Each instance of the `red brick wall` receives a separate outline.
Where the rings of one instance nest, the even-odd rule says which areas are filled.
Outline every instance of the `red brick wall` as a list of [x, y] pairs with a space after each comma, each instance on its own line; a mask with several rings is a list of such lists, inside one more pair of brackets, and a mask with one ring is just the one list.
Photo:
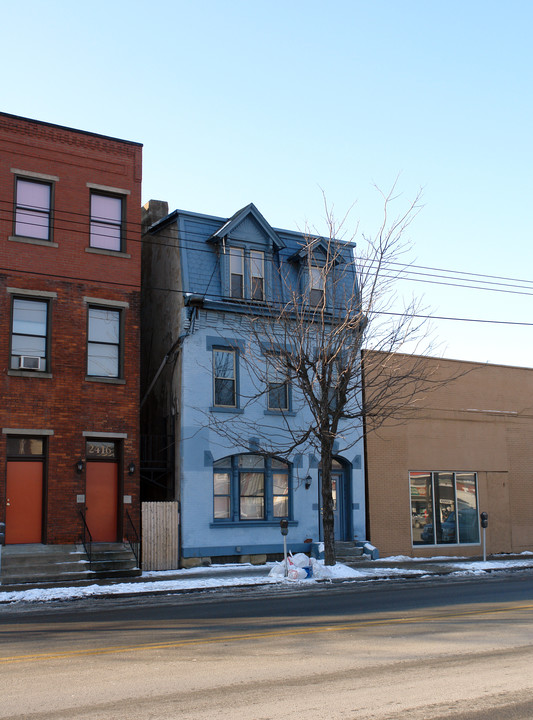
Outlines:
[[[52, 543], [77, 542], [80, 531], [79, 505], [75, 496], [85, 494], [85, 471], [79, 476], [75, 470], [76, 460], [86, 457], [84, 431], [123, 434], [120, 495], [131, 495], [133, 504], [125, 506], [139, 528], [139, 442], [138, 409], [139, 401], [140, 271], [141, 145], [0, 114], [0, 429], [43, 429], [54, 430], [48, 441], [46, 477], [45, 541]], [[51, 301], [51, 378], [40, 375], [24, 376], [9, 373], [11, 309], [12, 294], [6, 288], [13, 288], [58, 293]], [[124, 384], [86, 380], [87, 322], [88, 307], [85, 296], [128, 305], [123, 311], [124, 329]], [[53, 219], [53, 246], [13, 241], [14, 188], [15, 176], [12, 169], [59, 177], [54, 186]], [[88, 252], [90, 192], [87, 183], [126, 190], [126, 241], [124, 253], [102, 254]], [[6, 433], [0, 433], [0, 521], [5, 518], [6, 486]], [[128, 475], [127, 466], [133, 461], [136, 467], [134, 475]]]

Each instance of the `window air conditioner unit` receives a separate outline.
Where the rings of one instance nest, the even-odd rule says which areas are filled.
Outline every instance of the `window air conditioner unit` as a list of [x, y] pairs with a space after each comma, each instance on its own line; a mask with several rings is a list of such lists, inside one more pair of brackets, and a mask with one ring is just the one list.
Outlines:
[[44, 369], [45, 359], [37, 356], [19, 356], [19, 369], [36, 370], [40, 371]]

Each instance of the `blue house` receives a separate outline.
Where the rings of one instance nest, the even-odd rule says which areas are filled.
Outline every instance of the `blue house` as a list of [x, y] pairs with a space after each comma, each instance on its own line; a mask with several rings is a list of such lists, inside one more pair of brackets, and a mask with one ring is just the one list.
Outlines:
[[[320, 487], [321, 479], [320, 457], [312, 447], [291, 445], [291, 431], [309, 425], [309, 410], [280, 365], [272, 337], [258, 335], [254, 317], [263, 328], [275, 307], [290, 301], [291, 287], [303, 288], [312, 302], [326, 292], [320, 260], [310, 264], [303, 251], [308, 240], [300, 233], [272, 228], [252, 203], [227, 219], [179, 210], [169, 213], [167, 203], [152, 200], [144, 207], [143, 234], [142, 369], [143, 384], [142, 421], [147, 447], [174, 445], [172, 466], [156, 475], [157, 457], [148, 453], [141, 468], [145, 499], [178, 500], [180, 504], [180, 562], [182, 566], [204, 560], [251, 558], [253, 562], [283, 552], [280, 519], [289, 519], [288, 545], [293, 552], [305, 551], [322, 540]], [[333, 483], [336, 539], [365, 538], [365, 494], [361, 427], [345, 425], [342, 433], [343, 441], [334, 446]], [[322, 238], [314, 237], [315, 257], [320, 259]], [[347, 245], [343, 262], [352, 260], [351, 247]]]

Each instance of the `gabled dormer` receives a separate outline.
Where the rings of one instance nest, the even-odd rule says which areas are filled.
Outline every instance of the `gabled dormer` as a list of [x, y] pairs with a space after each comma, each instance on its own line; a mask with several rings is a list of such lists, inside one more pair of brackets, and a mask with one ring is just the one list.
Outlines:
[[276, 231], [269, 224], [252, 202], [237, 212], [208, 238], [208, 242], [217, 246], [220, 260], [221, 284], [223, 298], [238, 301], [246, 301], [261, 302], [271, 298], [273, 283], [273, 265], [280, 250], [285, 249], [285, 244]]
[[333, 275], [339, 265], [346, 263], [346, 259], [340, 250], [339, 244], [334, 241], [318, 237], [308, 239], [298, 250], [289, 257], [288, 261], [298, 267], [298, 273], [300, 281], [300, 289], [301, 297], [306, 299], [310, 307], [321, 307], [325, 296], [327, 306], [331, 305], [333, 300], [331, 296], [332, 292]]

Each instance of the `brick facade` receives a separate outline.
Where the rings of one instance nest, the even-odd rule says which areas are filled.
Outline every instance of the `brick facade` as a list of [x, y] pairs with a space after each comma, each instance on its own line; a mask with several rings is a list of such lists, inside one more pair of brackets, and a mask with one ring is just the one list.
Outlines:
[[[486, 532], [487, 553], [518, 553], [533, 550], [533, 489], [531, 478], [533, 463], [533, 369], [424, 358], [430, 377], [437, 382], [435, 391], [429, 387], [417, 397], [414, 411], [401, 422], [390, 421], [366, 436], [366, 473], [368, 508], [368, 536], [382, 556], [403, 555], [426, 557], [440, 555], [478, 556], [482, 554], [482, 534], [473, 533], [462, 542], [453, 541], [444, 531], [440, 539], [438, 525], [444, 523], [449, 510], [460, 512], [469, 503], [472, 518], [483, 510], [489, 513], [489, 523]], [[457, 476], [455, 497], [418, 498], [410, 489], [410, 473], [429, 473], [435, 481], [437, 476]], [[475, 476], [475, 494], [471, 485], [469, 499], [461, 486], [461, 478]], [[437, 542], [431, 543], [436, 518], [437, 522]], [[426, 523], [432, 527], [431, 532], [422, 533]], [[374, 361], [379, 365], [379, 354], [374, 354]], [[426, 518], [420, 511], [428, 509]]]
[[[93, 439], [116, 443], [118, 472], [116, 538], [121, 540], [127, 510], [139, 529], [139, 425], [140, 259], [141, 145], [0, 113], [0, 521], [6, 521], [6, 539], [9, 544], [11, 502], [9, 496], [7, 440], [34, 436], [44, 440], [41, 537], [43, 543], [70, 543], [79, 541], [87, 487], [86, 442]], [[14, 299], [48, 303], [48, 317], [46, 365], [36, 370], [14, 367], [21, 360], [12, 346]], [[88, 373], [88, 308], [111, 309], [121, 328], [117, 368], [116, 377]], [[15, 222], [15, 198], [17, 180], [51, 187], [50, 232], [46, 239], [35, 238], [30, 221], [23, 227], [30, 228], [23, 236]], [[122, 244], [119, 250], [90, 246], [91, 192], [120, 199]], [[16, 472], [23, 467], [24, 457], [8, 458]], [[19, 332], [31, 334], [33, 325], [26, 323]], [[76, 472], [76, 461], [83, 460], [83, 472]], [[136, 466], [133, 475], [127, 471], [131, 462]]]

